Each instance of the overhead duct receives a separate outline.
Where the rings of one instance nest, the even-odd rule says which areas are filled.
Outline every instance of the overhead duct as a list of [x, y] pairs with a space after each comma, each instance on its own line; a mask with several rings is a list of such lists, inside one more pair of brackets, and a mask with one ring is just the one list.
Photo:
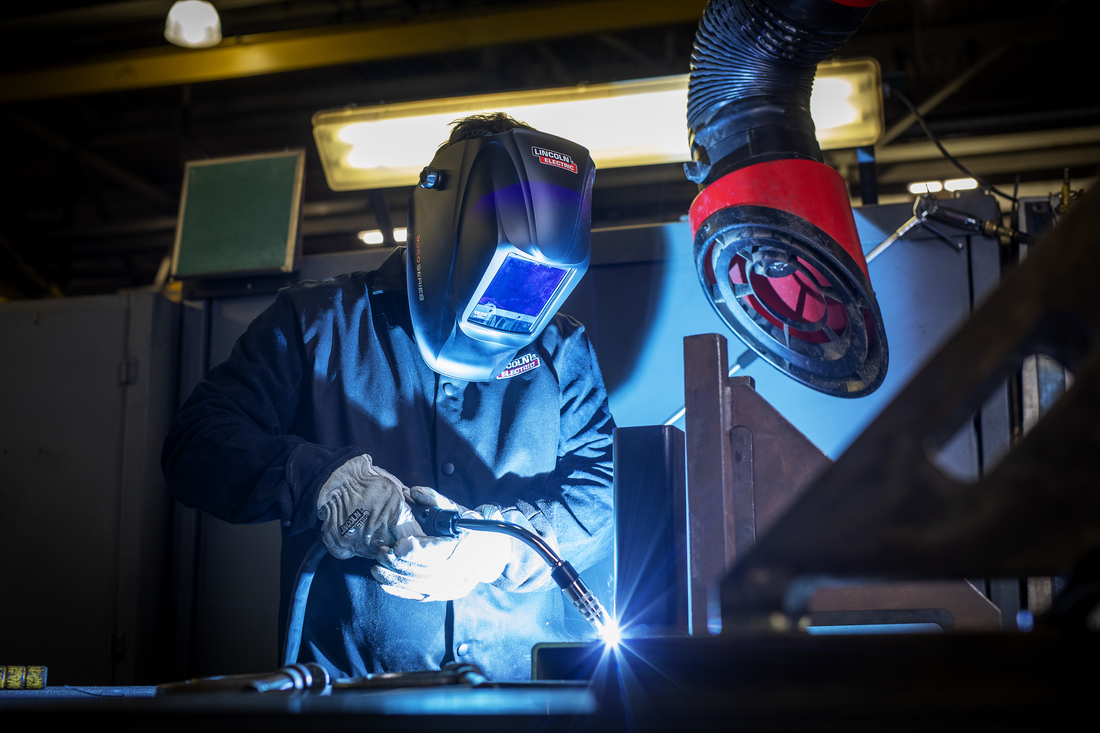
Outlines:
[[810, 96], [817, 64], [830, 56], [857, 30], [876, 0], [712, 0], [707, 6], [695, 39], [688, 99], [688, 116], [693, 160], [684, 166], [687, 177], [701, 186], [690, 210], [696, 267], [705, 291], [720, 316], [750, 348], [803, 384], [836, 397], [858, 397], [872, 393], [882, 382], [888, 367], [887, 339], [859, 241], [845, 180], [824, 163], [810, 112]]

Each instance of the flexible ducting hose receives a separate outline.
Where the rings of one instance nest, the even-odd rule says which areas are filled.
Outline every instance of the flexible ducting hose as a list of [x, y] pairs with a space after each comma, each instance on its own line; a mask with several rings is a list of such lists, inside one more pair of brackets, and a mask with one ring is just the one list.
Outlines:
[[688, 120], [694, 161], [685, 166], [690, 179], [705, 186], [735, 168], [766, 160], [800, 158], [823, 161], [810, 112], [810, 97], [817, 64], [833, 55], [859, 27], [875, 1], [841, 3], [834, 0], [727, 0], [709, 3], [698, 28], [692, 59], [688, 103]]
[[698, 274], [705, 292], [720, 316], [751, 349], [801, 383], [836, 397], [857, 397], [871, 393], [882, 383], [888, 363], [886, 336], [856, 229], [846, 183], [836, 171], [824, 164], [810, 112], [810, 98], [817, 64], [831, 56], [857, 30], [876, 0], [712, 0], [707, 6], [696, 37], [689, 88], [687, 116], [693, 157], [684, 172], [701, 187], [689, 214]]

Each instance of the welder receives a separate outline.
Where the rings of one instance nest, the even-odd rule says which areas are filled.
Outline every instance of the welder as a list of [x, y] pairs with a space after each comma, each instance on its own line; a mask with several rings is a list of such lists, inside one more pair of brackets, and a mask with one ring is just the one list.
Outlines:
[[308, 548], [320, 537], [329, 551], [316, 572], [309, 597], [299, 660], [319, 662], [337, 676], [435, 669], [453, 660], [475, 663], [493, 680], [521, 679], [530, 675], [530, 649], [536, 642], [572, 639], [549, 567], [530, 547], [499, 534], [464, 532], [457, 537], [426, 537], [410, 508], [429, 504], [458, 510], [464, 517], [506, 520], [534, 532], [579, 570], [609, 554], [612, 539], [611, 434], [613, 423], [594, 351], [582, 325], [556, 311], [588, 267], [593, 166], [586, 149], [497, 113], [458, 120], [415, 189], [409, 205], [408, 250], [398, 249], [378, 269], [285, 288], [238, 340], [229, 358], [204, 376], [181, 409], [165, 442], [162, 466], [176, 499], [231, 523], [282, 522], [282, 608], [284, 626], [293, 577]]

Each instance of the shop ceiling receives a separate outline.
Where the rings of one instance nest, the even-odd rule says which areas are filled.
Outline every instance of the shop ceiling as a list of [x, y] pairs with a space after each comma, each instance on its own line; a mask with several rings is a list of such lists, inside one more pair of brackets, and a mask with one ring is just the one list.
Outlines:
[[[170, 0], [100, 3], [69, 0], [0, 8], [0, 225], [7, 247], [0, 252], [0, 297], [38, 296], [42, 288], [26, 275], [26, 266], [70, 295], [149, 283], [171, 241], [184, 160], [292, 147], [307, 148], [305, 246], [308, 253], [360, 247], [354, 233], [376, 225], [375, 209], [386, 205], [395, 225], [403, 225], [407, 189], [336, 194], [326, 187], [310, 134], [310, 117], [318, 110], [345, 106], [660, 76], [688, 72], [694, 28], [705, 3], [699, 0], [600, 0], [588, 2], [501, 0], [331, 0], [327, 2], [216, 0], [226, 41], [213, 49], [187, 50], [169, 46], [161, 35]], [[1100, 103], [1083, 82], [1100, 70], [1089, 45], [1097, 17], [1096, 2], [1072, 0], [1056, 8], [1021, 0], [891, 0], [881, 3], [841, 55], [877, 57], [888, 82], [901, 86], [916, 102], [924, 101], [992, 54], [995, 58], [930, 113], [930, 122], [973, 167], [999, 181], [1053, 179], [1065, 164], [1078, 176], [1091, 176], [1100, 159]], [[695, 189], [674, 165], [604, 171], [598, 175], [594, 215], [598, 226], [674, 220], [685, 212]], [[901, 191], [908, 180], [954, 175], [913, 127], [879, 151], [884, 189]], [[838, 150], [830, 160], [856, 184], [854, 155]], [[888, 126], [904, 117], [900, 104], [887, 102]]]

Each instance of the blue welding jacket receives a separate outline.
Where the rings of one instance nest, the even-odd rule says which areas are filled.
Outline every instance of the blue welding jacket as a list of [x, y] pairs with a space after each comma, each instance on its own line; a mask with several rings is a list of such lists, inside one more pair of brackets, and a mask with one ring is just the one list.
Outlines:
[[[611, 435], [613, 424], [595, 354], [581, 324], [557, 314], [537, 340], [520, 351], [500, 379], [466, 383], [438, 375], [423, 362], [412, 336], [402, 249], [378, 270], [285, 288], [237, 342], [228, 360], [209, 371], [180, 410], [165, 442], [162, 461], [169, 488], [180, 502], [234, 523], [280, 520], [283, 526], [281, 624], [284, 628], [291, 585], [304, 553], [319, 536], [316, 503], [319, 489], [333, 471], [351, 457], [365, 453], [407, 485], [430, 486], [463, 506], [499, 505], [505, 518], [539, 533], [580, 571], [610, 553], [613, 533]], [[321, 662], [336, 676], [433, 669], [452, 659], [478, 664], [493, 680], [522, 679], [530, 676], [530, 649], [536, 642], [568, 640], [587, 630], [565, 628], [562, 593], [552, 584], [547, 566], [531, 552], [522, 552], [499, 580], [449, 604], [405, 600], [385, 594], [369, 573], [375, 562], [360, 558], [341, 561], [326, 555], [319, 567], [310, 592], [300, 660]]]

